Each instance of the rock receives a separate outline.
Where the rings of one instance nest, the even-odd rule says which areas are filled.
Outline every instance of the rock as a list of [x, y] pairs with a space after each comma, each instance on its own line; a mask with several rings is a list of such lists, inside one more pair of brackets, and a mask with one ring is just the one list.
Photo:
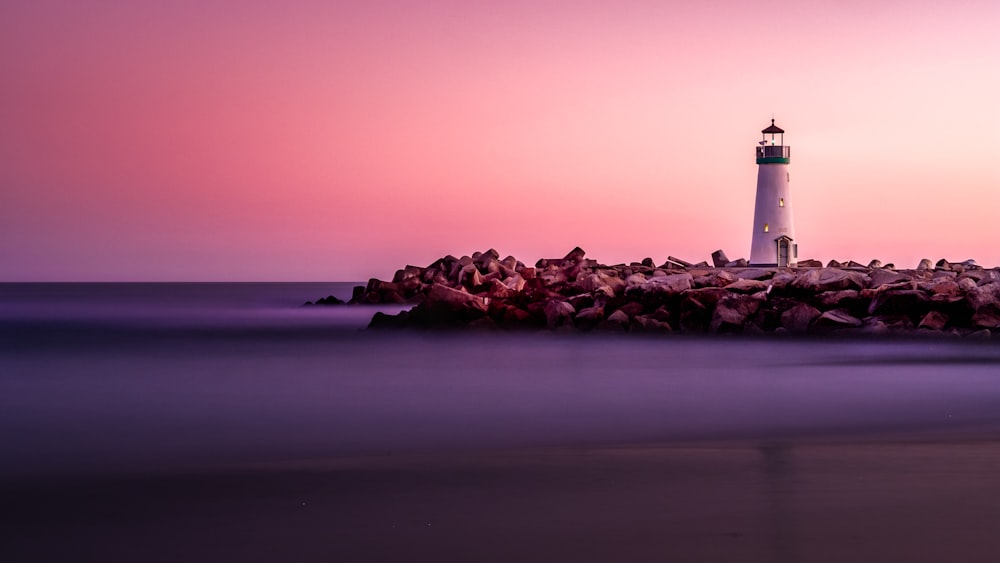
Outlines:
[[770, 283], [771, 290], [782, 290], [789, 286], [794, 280], [797, 275], [790, 272], [778, 272], [771, 278]]
[[816, 296], [819, 304], [826, 308], [853, 308], [859, 299], [859, 293], [857, 290], [850, 289], [846, 290], [831, 291], [820, 293]]
[[349, 302], [353, 304], [362, 302], [364, 295], [366, 287], [358, 285], [360, 286], [354, 286], [352, 292], [352, 296]]
[[916, 269], [920, 271], [932, 269], [932, 264], [930, 260], [924, 257], [919, 263]]
[[693, 278], [692, 285], [695, 287], [722, 287], [734, 282], [737, 278], [731, 273], [725, 270], [714, 270], [706, 275], [701, 275]]
[[604, 306], [596, 305], [591, 307], [580, 310], [574, 318], [574, 323], [576, 327], [585, 330], [591, 329], [605, 319]]
[[827, 265], [826, 267], [829, 268], [840, 268], [844, 267], [844, 264], [836, 260], [830, 260]]
[[474, 320], [485, 316], [488, 308], [484, 299], [460, 290], [437, 284], [433, 284], [430, 288], [424, 301], [411, 310], [410, 321], [420, 326], [437, 327], [456, 327], [463, 326]]
[[902, 315], [913, 319], [922, 318], [929, 310], [929, 298], [925, 292], [918, 290], [905, 289], [903, 290], [892, 290], [879, 292], [872, 301], [868, 311], [869, 315]]
[[686, 261], [680, 259], [673, 256], [668, 256], [667, 263], [671, 263], [679, 265], [685, 268], [690, 267], [693, 265]]
[[564, 262], [579, 262], [583, 259], [585, 255], [585, 251], [579, 247], [576, 247], [570, 251], [563, 259]]
[[859, 263], [852, 260], [849, 260], [845, 265], [845, 267], [855, 269], [860, 269], [865, 268], [865, 266]]
[[648, 316], [638, 315], [632, 319], [629, 328], [629, 332], [640, 333], [647, 333], [660, 334], [673, 332], [669, 323], [652, 318]]
[[574, 286], [583, 291], [591, 293], [601, 291], [610, 297], [612, 297], [616, 294], [624, 292], [626, 285], [626, 281], [614, 275], [609, 275], [614, 272], [599, 271], [593, 273], [582, 275], [574, 285]]
[[710, 332], [734, 332], [738, 333], [742, 332], [749, 318], [757, 313], [764, 299], [762, 293], [755, 295], [746, 295], [735, 293], [725, 296], [720, 299], [715, 307], [709, 327]]
[[749, 266], [748, 261], [744, 258], [739, 258], [739, 259], [727, 263], [724, 267], [731, 268], [745, 268]]
[[861, 320], [851, 315], [846, 311], [842, 309], [835, 309], [823, 313], [814, 321], [813, 326], [820, 328], [854, 328], [861, 327], [863, 323]]
[[974, 340], [981, 340], [979, 341], [989, 340], [991, 337], [991, 331], [986, 328], [970, 333], [965, 337]]
[[642, 313], [643, 307], [640, 303], [636, 302], [628, 302], [621, 306], [618, 310], [624, 313], [630, 318], [632, 318]]
[[952, 266], [947, 260], [942, 258], [935, 265], [935, 269], [946, 270], [952, 270]]
[[478, 268], [475, 264], [468, 264], [462, 268], [459, 274], [458, 284], [470, 289], [478, 287], [483, 284], [483, 279]]
[[679, 327], [686, 331], [703, 331], [708, 329], [717, 303], [724, 297], [731, 294], [724, 289], [715, 287], [688, 290], [682, 293], [679, 308]]
[[797, 266], [800, 268], [820, 268], [823, 266], [821, 262], [817, 260], [811, 259], [806, 259], [797, 261]]
[[822, 268], [820, 269], [810, 269], [799, 274], [791, 284], [791, 288], [819, 293], [820, 292], [849, 289], [861, 289], [867, 287], [868, 277], [856, 272], [849, 272], [834, 268]]
[[750, 279], [741, 279], [739, 280], [724, 286], [727, 291], [745, 294], [752, 294], [767, 290], [769, 286], [766, 282]]
[[554, 329], [566, 324], [572, 324], [572, 320], [576, 313], [576, 309], [569, 303], [565, 301], [560, 301], [554, 300], [546, 303], [544, 307], [544, 312], [546, 319], [546, 324], [549, 329]]
[[654, 277], [647, 280], [643, 287], [646, 292], [673, 294], [677, 294], [681, 292], [692, 288], [693, 276], [687, 272], [680, 274], [676, 274], [659, 277]]
[[720, 268], [725, 267], [730, 262], [723, 250], [719, 249], [712, 253], [711, 257], [714, 265], [716, 268]]
[[645, 267], [652, 268], [655, 266], [652, 258], [648, 257], [645, 257], [641, 262], [641, 264]]
[[617, 310], [612, 313], [603, 321], [598, 324], [596, 328], [608, 331], [618, 331], [622, 332], [626, 331], [630, 323], [630, 319], [628, 315], [621, 310]]
[[411, 278], [415, 278], [419, 279], [423, 273], [423, 269], [416, 266], [408, 265], [404, 268], [396, 271], [392, 281], [398, 283]]
[[785, 311], [781, 316], [781, 326], [793, 333], [803, 333], [807, 331], [811, 323], [822, 314], [819, 310], [805, 303], [800, 303]]
[[982, 328], [995, 329], [1000, 328], [1000, 306], [994, 304], [990, 304], [977, 309], [972, 317], [972, 323], [977, 327]]
[[913, 278], [893, 271], [882, 269], [878, 269], [870, 273], [870, 282], [869, 287], [875, 288], [887, 284], [897, 283], [901, 281], [909, 281]]
[[317, 305], [340, 305], [345, 304], [345, 302], [334, 296], [331, 295], [324, 298], [319, 299], [314, 303]]
[[882, 263], [881, 261], [877, 259], [872, 259], [869, 263], [867, 267], [869, 269], [877, 269], [882, 267]]
[[919, 329], [925, 329], [938, 331], [942, 331], [946, 327], [948, 320], [948, 316], [938, 311], [930, 311], [923, 317], [918, 326]]
[[496, 279], [492, 279], [488, 284], [489, 288], [488, 292], [490, 297], [494, 299], [509, 299], [517, 293], [502, 282]]
[[647, 275], [640, 273], [636, 273], [630, 275], [626, 277], [625, 281], [626, 291], [630, 289], [639, 288], [643, 287], [647, 280]]
[[389, 315], [380, 311], [375, 313], [368, 326], [369, 329], [400, 329], [409, 327], [409, 311], [403, 311], [396, 315]]
[[710, 267], [707, 261], [702, 261], [692, 266], [694, 268], [706, 268]]
[[777, 271], [773, 269], [767, 269], [755, 268], [753, 269], [748, 269], [737, 273], [736, 276], [741, 279], [760, 280], [767, 280], [772, 278]]

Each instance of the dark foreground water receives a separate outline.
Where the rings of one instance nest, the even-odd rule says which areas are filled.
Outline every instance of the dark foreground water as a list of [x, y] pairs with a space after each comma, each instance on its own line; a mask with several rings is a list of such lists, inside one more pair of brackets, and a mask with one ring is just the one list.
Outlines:
[[943, 561], [995, 561], [1000, 540], [1000, 345], [951, 341], [817, 341], [533, 335], [431, 335], [362, 332], [374, 308], [298, 306], [330, 293], [347, 298], [352, 284], [304, 284], [0, 284], [0, 561]]

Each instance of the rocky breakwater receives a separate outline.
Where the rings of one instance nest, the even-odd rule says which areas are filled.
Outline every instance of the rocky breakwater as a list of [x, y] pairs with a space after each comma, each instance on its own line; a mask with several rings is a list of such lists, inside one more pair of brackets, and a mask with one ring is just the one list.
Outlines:
[[637, 333], [698, 333], [876, 335], [947, 335], [985, 339], [1000, 329], [1000, 269], [984, 269], [969, 261], [960, 263], [924, 261], [914, 270], [897, 270], [874, 259], [868, 266], [853, 262], [794, 268], [750, 268], [738, 262], [719, 266], [693, 264], [671, 257], [658, 267], [650, 258], [629, 264], [603, 265], [586, 257], [578, 247], [561, 259], [540, 259], [532, 268], [511, 256], [501, 259], [495, 249], [462, 257], [445, 256], [426, 267], [409, 266], [396, 272], [391, 282], [374, 279], [356, 288], [350, 303], [413, 303], [414, 307], [395, 316], [376, 313], [369, 328], [468, 329], [578, 331], [607, 331]]

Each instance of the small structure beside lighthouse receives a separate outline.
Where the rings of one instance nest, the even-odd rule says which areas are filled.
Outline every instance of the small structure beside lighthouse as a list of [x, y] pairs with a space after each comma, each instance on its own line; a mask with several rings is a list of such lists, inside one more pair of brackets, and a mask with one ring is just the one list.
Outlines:
[[756, 159], [758, 170], [752, 244], [749, 262], [751, 266], [774, 266], [783, 267], [796, 265], [798, 253], [793, 220], [793, 201], [790, 194], [788, 166], [790, 159], [790, 147], [783, 144], [784, 130], [776, 126], [772, 118], [771, 125], [762, 130], [763, 138], [756, 150]]

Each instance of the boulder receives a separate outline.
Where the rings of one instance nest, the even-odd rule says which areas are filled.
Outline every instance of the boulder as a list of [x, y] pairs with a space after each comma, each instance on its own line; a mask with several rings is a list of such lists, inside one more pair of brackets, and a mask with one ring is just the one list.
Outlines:
[[767, 269], [756, 268], [752, 269], [749, 269], [736, 273], [736, 276], [741, 279], [760, 280], [767, 280], [772, 278], [776, 274], [776, 270], [772, 269]]
[[995, 329], [1000, 328], [1000, 306], [995, 304], [991, 304], [978, 308], [972, 316], [972, 323], [979, 328]]
[[713, 264], [716, 268], [720, 268], [725, 267], [730, 262], [723, 250], [719, 249], [711, 254]]
[[369, 329], [400, 329], [409, 327], [409, 311], [403, 311], [395, 315], [389, 315], [380, 311], [375, 313], [368, 326]]
[[628, 328], [630, 324], [630, 319], [628, 315], [621, 310], [617, 310], [610, 314], [603, 321], [598, 324], [596, 328], [603, 330], [615, 332], [625, 332]]
[[744, 294], [750, 294], [767, 291], [769, 285], [765, 282], [752, 279], [741, 279], [724, 286], [727, 291]]
[[870, 269], [877, 269], [882, 267], [882, 263], [881, 261], [877, 259], [873, 259], [868, 263], [867, 268]]
[[323, 298], [319, 298], [315, 303], [317, 305], [341, 305], [346, 303], [344, 301], [332, 295]]
[[488, 284], [489, 289], [488, 290], [489, 296], [494, 299], [510, 299], [517, 293], [499, 280], [493, 278]]
[[864, 324], [861, 320], [853, 316], [848, 312], [842, 309], [834, 309], [823, 313], [814, 321], [813, 326], [819, 328], [826, 328], [830, 329], [843, 328], [855, 328], [860, 327]]
[[834, 268], [823, 268], [819, 269], [810, 269], [799, 274], [791, 284], [792, 288], [816, 293], [828, 291], [851, 289], [861, 289], [867, 286], [868, 277], [856, 272], [850, 272]]
[[826, 268], [840, 268], [844, 267], [844, 264], [836, 260], [830, 260], [827, 264]]
[[731, 268], [745, 268], [749, 266], [748, 261], [744, 258], [739, 258], [739, 259], [727, 263], [724, 267]]
[[824, 265], [818, 260], [812, 259], [805, 259], [797, 261], [797, 266], [801, 268], [820, 268]]
[[908, 276], [892, 271], [884, 269], [876, 269], [870, 273], [870, 283], [869, 287], [875, 288], [887, 284], [897, 283], [903, 281], [910, 281], [912, 278]]
[[643, 307], [640, 303], [636, 302], [628, 302], [621, 306], [618, 310], [626, 314], [630, 319], [642, 313]]
[[921, 271], [929, 270], [933, 268], [932, 263], [929, 259], [925, 258], [921, 259], [916, 269], [916, 270]]
[[392, 281], [398, 283], [411, 278], [415, 278], [419, 279], [423, 273], [423, 269], [416, 266], [408, 265], [401, 269], [396, 271]]
[[827, 309], [845, 308], [852, 309], [856, 307], [860, 299], [858, 290], [848, 289], [849, 290], [830, 291], [821, 293], [816, 296], [817, 302], [823, 307]]
[[919, 329], [924, 329], [938, 331], [943, 331], [948, 322], [948, 316], [943, 313], [936, 311], [930, 311], [922, 318], [918, 326]]
[[693, 276], [688, 273], [682, 273], [658, 277], [654, 277], [647, 280], [643, 287], [644, 291], [654, 293], [677, 294], [692, 288]]
[[646, 257], [640, 262], [642, 266], [646, 267], [651, 268], [655, 267], [654, 260], [650, 257]]
[[671, 263], [676, 264], [684, 268], [690, 267], [693, 265], [688, 262], [673, 256], [668, 256], [667, 263]]
[[922, 318], [930, 309], [928, 295], [922, 291], [910, 289], [880, 291], [873, 299], [868, 310], [869, 315], [902, 315], [912, 319]]
[[552, 300], [546, 303], [543, 310], [546, 318], [546, 324], [549, 329], [554, 329], [566, 324], [572, 324], [572, 320], [576, 313], [576, 309], [569, 303], [565, 301]]
[[789, 332], [800, 333], [806, 332], [812, 322], [822, 314], [819, 310], [805, 303], [800, 303], [785, 311], [781, 316], [781, 326], [788, 330]]
[[753, 295], [746, 295], [735, 293], [724, 296], [718, 302], [713, 312], [709, 328], [710, 332], [742, 332], [749, 318], [757, 313], [764, 299], [763, 292]]
[[952, 266], [946, 259], [942, 258], [935, 264], [935, 268], [941, 270], [952, 270]]
[[574, 323], [576, 327], [585, 330], [591, 329], [605, 319], [605, 311], [603, 306], [596, 305], [591, 307], [580, 310], [574, 317]]
[[672, 328], [668, 322], [658, 320], [649, 316], [639, 315], [633, 318], [629, 326], [629, 331], [635, 333], [648, 333], [659, 334], [672, 332]]
[[576, 247], [566, 254], [563, 259], [564, 262], [578, 262], [582, 261], [585, 255], [585, 251], [579, 247]]
[[688, 331], [703, 331], [708, 329], [717, 303], [724, 297], [731, 294], [723, 288], [710, 288], [692, 289], [682, 293], [679, 306], [679, 324], [682, 329]]
[[990, 339], [992, 335], [991, 331], [985, 328], [971, 333], [970, 333], [965, 337], [974, 340], [979, 340], [984, 341]]

